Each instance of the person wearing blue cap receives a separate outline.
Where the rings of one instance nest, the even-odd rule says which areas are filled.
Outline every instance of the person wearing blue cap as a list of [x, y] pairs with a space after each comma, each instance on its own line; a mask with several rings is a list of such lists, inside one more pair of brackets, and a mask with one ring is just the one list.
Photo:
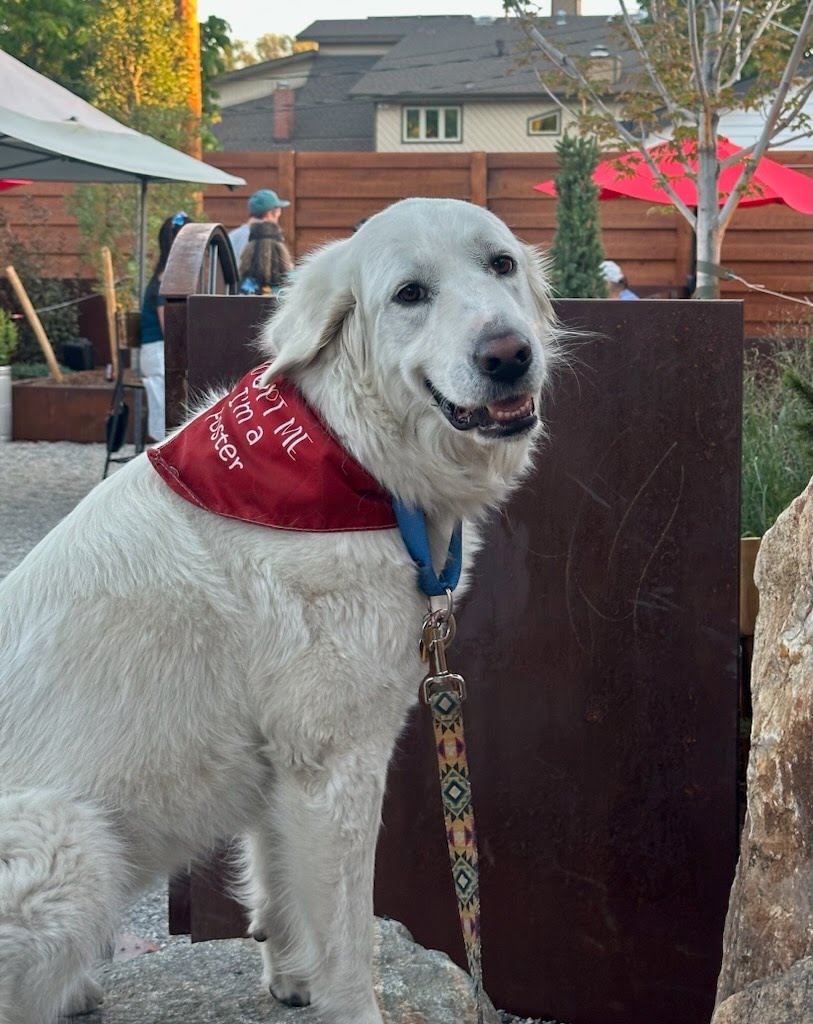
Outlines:
[[[263, 189], [252, 194], [248, 201], [248, 209], [249, 217], [248, 221], [239, 227], [229, 232], [229, 236], [238, 266], [244, 249], [248, 242], [252, 224], [259, 222], [269, 222], [278, 225], [282, 209], [289, 206], [290, 202], [282, 199], [272, 189]], [[282, 234], [280, 229], [279, 234], [279, 240], [284, 241]]]

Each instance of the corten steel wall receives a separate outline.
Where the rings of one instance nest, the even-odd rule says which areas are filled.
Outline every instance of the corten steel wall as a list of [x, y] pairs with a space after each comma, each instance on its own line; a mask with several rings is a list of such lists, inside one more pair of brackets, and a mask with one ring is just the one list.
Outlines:
[[[246, 218], [245, 199], [255, 188], [271, 186], [293, 203], [283, 214], [282, 225], [298, 256], [325, 240], [347, 235], [356, 222], [395, 200], [413, 195], [452, 196], [490, 207], [526, 240], [549, 247], [555, 230], [555, 200], [534, 193], [532, 185], [555, 174], [555, 156], [543, 153], [461, 153], [457, 154], [397, 153], [305, 153], [285, 152], [212, 153], [206, 158], [223, 169], [245, 178], [248, 186], [233, 193], [221, 187], [205, 192], [206, 217], [232, 228]], [[723, 245], [723, 262], [747, 280], [798, 297], [809, 296], [813, 279], [813, 219], [777, 205], [743, 210], [736, 214]], [[601, 203], [600, 212], [607, 255], [623, 264], [633, 287], [685, 286], [691, 263], [692, 235], [685, 220], [671, 208], [627, 199]], [[35, 239], [51, 276], [93, 276], [93, 268], [83, 265], [75, 222], [66, 212], [65, 195], [69, 197], [73, 186], [49, 183], [0, 193], [0, 213], [23, 241]], [[759, 337], [808, 318], [805, 307], [749, 291], [735, 281], [723, 284], [723, 298], [745, 299], [745, 336]], [[813, 152], [774, 152], [770, 157], [807, 174], [813, 174]]]
[[[472, 594], [461, 611], [450, 663], [468, 678], [467, 729], [481, 849], [485, 980], [494, 1001], [513, 1012], [586, 1024], [706, 1024], [711, 1013], [727, 899], [736, 857], [737, 806], [736, 789], [741, 313], [738, 303], [560, 301], [563, 322], [586, 333], [570, 345], [570, 363], [543, 404], [551, 435], [532, 476], [489, 526]], [[421, 943], [462, 955], [443, 833], [430, 726], [420, 710], [404, 733], [391, 773], [377, 863], [377, 911], [403, 920]], [[171, 342], [168, 369], [181, 351], [193, 387], [253, 365], [255, 357], [232, 342], [220, 368], [212, 362], [217, 335], [233, 339], [250, 335], [261, 313], [254, 300], [196, 297], [189, 302], [189, 344]], [[199, 938], [243, 932], [241, 913], [222, 896], [222, 880], [202, 870], [191, 881], [192, 910], [179, 898], [174, 924]], [[175, 338], [187, 328], [185, 305], [169, 303], [168, 323]]]

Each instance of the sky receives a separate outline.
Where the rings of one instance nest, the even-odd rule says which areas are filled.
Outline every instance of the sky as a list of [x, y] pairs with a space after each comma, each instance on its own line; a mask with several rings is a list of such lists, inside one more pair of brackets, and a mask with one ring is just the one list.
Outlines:
[[[382, 16], [446, 14], [500, 17], [503, 11], [501, 0], [344, 0], [338, 5], [335, 0], [290, 0], [284, 3], [263, 3], [256, 0], [198, 0], [198, 17], [202, 22], [212, 14], [222, 18], [231, 25], [233, 37], [251, 43], [267, 32], [271, 32], [295, 36], [314, 21], [321, 19], [348, 19]], [[582, 13], [586, 15], [619, 13], [620, 8], [617, 0], [582, 0]], [[543, 14], [549, 13], [549, 3], [546, 8], [543, 0]]]

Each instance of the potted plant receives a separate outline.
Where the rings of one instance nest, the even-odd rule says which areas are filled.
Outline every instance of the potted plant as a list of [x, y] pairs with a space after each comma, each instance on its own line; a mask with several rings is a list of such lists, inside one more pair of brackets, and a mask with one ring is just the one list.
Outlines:
[[4, 310], [0, 309], [0, 442], [7, 442], [11, 440], [12, 426], [12, 397], [11, 358], [18, 344], [17, 328], [11, 316]]

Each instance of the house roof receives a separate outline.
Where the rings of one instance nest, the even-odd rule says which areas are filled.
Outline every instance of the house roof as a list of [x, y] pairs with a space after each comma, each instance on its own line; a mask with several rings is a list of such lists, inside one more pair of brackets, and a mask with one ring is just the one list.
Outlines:
[[[501, 19], [487, 25], [470, 18], [425, 20], [413, 31], [401, 38], [350, 91], [353, 96], [380, 99], [404, 99], [420, 97], [469, 98], [516, 98], [520, 96], [541, 96], [536, 70], [553, 69], [546, 57], [537, 51], [532, 52], [532, 61], [519, 65], [518, 59], [529, 52], [526, 37], [515, 19]], [[621, 61], [621, 74], [615, 83], [608, 82], [607, 92], [621, 91], [632, 70], [638, 68], [638, 59], [618, 30], [616, 20], [605, 16], [582, 16], [568, 19], [561, 25], [553, 18], [543, 20], [544, 28], [551, 41], [571, 54], [587, 57], [595, 47], [604, 46]]]
[[293, 69], [301, 65], [306, 65], [315, 55], [317, 51], [313, 50], [303, 50], [283, 57], [262, 61], [229, 71], [213, 79], [211, 84], [216, 88], [225, 83], [253, 78], [262, 78], [272, 72], [275, 78], [279, 70]]
[[231, 106], [223, 110], [221, 122], [214, 126], [213, 131], [224, 149], [236, 151], [298, 149], [306, 151], [325, 152], [340, 150], [367, 151], [374, 149], [374, 102], [348, 98], [348, 89], [376, 63], [377, 57], [330, 57], [317, 52], [313, 53], [314, 66], [305, 84], [294, 90], [294, 132], [292, 138], [278, 141], [273, 138], [274, 99], [271, 95]]
[[333, 43], [395, 43], [406, 35], [425, 25], [446, 23], [450, 26], [454, 24], [469, 23], [474, 20], [468, 15], [433, 15], [427, 16], [371, 17], [363, 19], [330, 19], [318, 20], [296, 35], [298, 41], [315, 41], [321, 45]]
[[[526, 40], [515, 19], [476, 19], [466, 15], [317, 20], [297, 37], [325, 43], [387, 43], [392, 46], [384, 56], [333, 56], [321, 51], [306, 51], [228, 73], [220, 82], [249, 77], [279, 79], [279, 71], [295, 70], [295, 65], [311, 64], [306, 82], [295, 89], [294, 135], [289, 140], [273, 140], [273, 94], [224, 107], [221, 122], [212, 129], [223, 147], [230, 150], [295, 149], [323, 152], [341, 150], [369, 151], [375, 148], [375, 101], [442, 98], [446, 100], [539, 98], [543, 95], [535, 70], [552, 67], [540, 52], [533, 51], [533, 63], [518, 64]], [[581, 16], [558, 24], [555, 18], [542, 20], [551, 40], [571, 53], [587, 56], [601, 44], [621, 61], [621, 77], [607, 87], [609, 93], [628, 85], [630, 71], [637, 68], [637, 56], [627, 47], [614, 19], [603, 16]]]

